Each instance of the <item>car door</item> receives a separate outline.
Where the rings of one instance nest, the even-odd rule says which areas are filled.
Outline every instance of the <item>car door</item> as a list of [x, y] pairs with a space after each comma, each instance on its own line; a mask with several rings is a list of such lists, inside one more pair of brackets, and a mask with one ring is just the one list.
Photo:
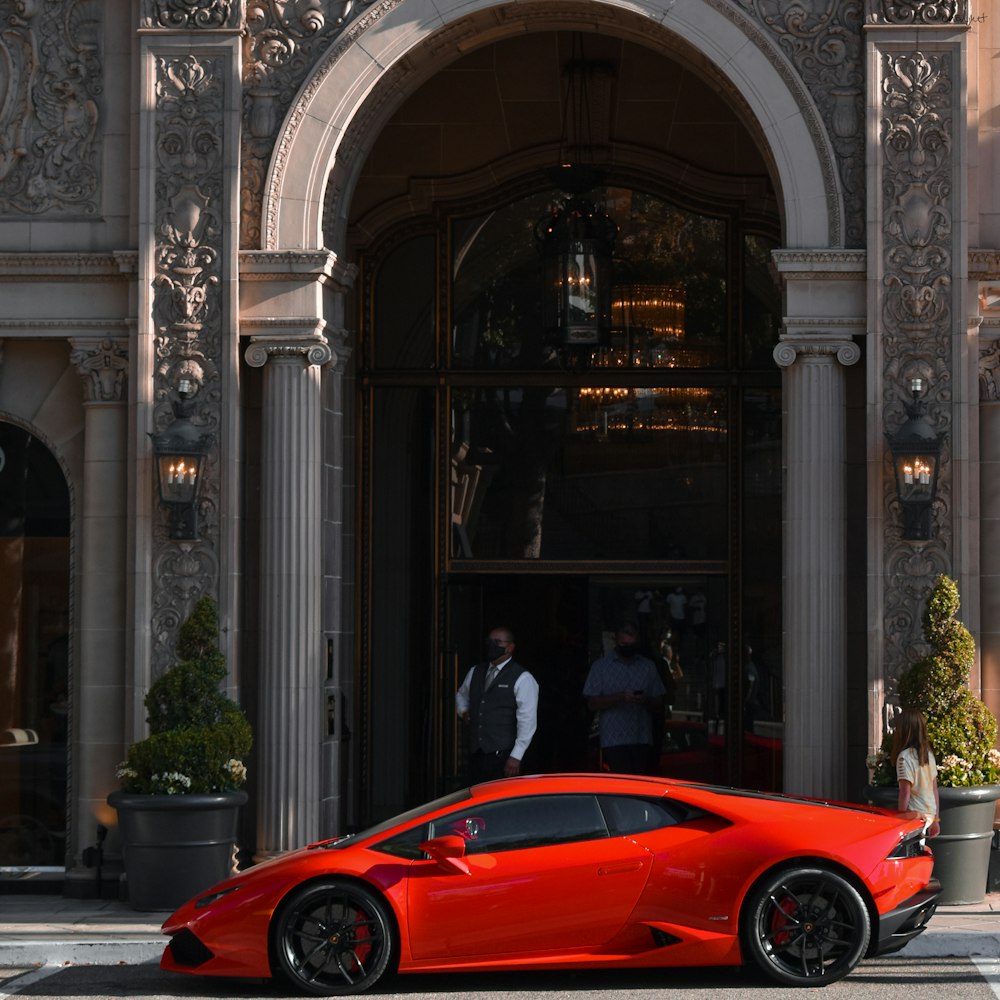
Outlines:
[[473, 806], [435, 822], [431, 836], [460, 835], [467, 843], [463, 863], [469, 873], [447, 870], [434, 860], [413, 862], [408, 880], [407, 907], [410, 949], [414, 959], [509, 955], [522, 952], [589, 948], [610, 940], [626, 921], [642, 891], [650, 871], [652, 854], [626, 837], [610, 838], [595, 796], [589, 795], [529, 796]]

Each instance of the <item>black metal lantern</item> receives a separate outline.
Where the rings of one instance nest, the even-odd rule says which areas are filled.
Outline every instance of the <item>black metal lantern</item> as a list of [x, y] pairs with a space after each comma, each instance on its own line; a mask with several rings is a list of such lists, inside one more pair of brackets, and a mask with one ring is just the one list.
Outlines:
[[179, 400], [173, 403], [174, 420], [159, 433], [150, 435], [156, 460], [156, 470], [160, 501], [170, 511], [170, 538], [177, 540], [192, 540], [198, 537], [197, 503], [203, 467], [209, 445], [209, 437], [200, 433], [190, 420], [194, 405], [190, 397], [193, 393], [193, 384], [188, 380], [182, 379], [178, 387]]
[[924, 388], [923, 378], [912, 378], [911, 383], [912, 402], [905, 407], [908, 418], [894, 434], [887, 436], [893, 456], [897, 493], [903, 512], [903, 540], [929, 540], [931, 536], [933, 502], [936, 495], [943, 435], [937, 434], [927, 416], [927, 404], [919, 398]]
[[535, 229], [536, 239], [542, 262], [543, 292], [543, 326], [545, 343], [557, 349], [583, 347], [595, 349], [606, 345], [610, 342], [611, 320], [612, 257], [618, 227], [605, 212], [581, 194], [574, 194], [557, 211], [539, 220]]

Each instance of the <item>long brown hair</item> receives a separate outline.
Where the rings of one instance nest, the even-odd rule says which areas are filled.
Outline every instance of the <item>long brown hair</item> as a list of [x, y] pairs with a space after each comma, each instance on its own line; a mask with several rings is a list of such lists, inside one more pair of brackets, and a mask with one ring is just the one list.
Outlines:
[[929, 755], [929, 747], [926, 722], [923, 713], [916, 709], [904, 708], [896, 718], [893, 733], [891, 760], [894, 768], [901, 751], [911, 747], [916, 750], [919, 764], [923, 765], [928, 763]]

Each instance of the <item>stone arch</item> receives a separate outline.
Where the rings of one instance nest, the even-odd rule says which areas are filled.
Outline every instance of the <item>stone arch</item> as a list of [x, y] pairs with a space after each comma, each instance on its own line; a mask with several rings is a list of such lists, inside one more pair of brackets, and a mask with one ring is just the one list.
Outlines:
[[335, 244], [330, 249], [342, 251], [351, 191], [373, 137], [410, 90], [452, 59], [480, 45], [533, 29], [608, 30], [667, 52], [675, 50], [678, 38], [737, 94], [772, 163], [784, 220], [784, 246], [792, 248], [839, 246], [843, 239], [843, 201], [836, 175], [833, 152], [813, 102], [796, 71], [757, 25], [726, 0], [692, 0], [676, 6], [671, 0], [638, 0], [628, 3], [495, 4], [489, 0], [433, 2], [429, 0], [385, 0], [352, 23], [322, 57], [288, 113], [274, 152], [264, 194], [262, 247], [269, 250], [313, 250], [324, 246], [324, 219]]

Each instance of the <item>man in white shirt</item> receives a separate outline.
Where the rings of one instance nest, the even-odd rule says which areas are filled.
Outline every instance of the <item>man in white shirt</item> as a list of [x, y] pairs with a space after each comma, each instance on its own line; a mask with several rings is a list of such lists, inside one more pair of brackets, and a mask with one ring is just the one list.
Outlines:
[[471, 784], [520, 774], [523, 757], [535, 733], [537, 721], [538, 684], [528, 670], [513, 660], [514, 636], [509, 628], [497, 627], [490, 631], [485, 644], [485, 659], [469, 670], [456, 694], [456, 709], [460, 718], [468, 722], [469, 776]]

